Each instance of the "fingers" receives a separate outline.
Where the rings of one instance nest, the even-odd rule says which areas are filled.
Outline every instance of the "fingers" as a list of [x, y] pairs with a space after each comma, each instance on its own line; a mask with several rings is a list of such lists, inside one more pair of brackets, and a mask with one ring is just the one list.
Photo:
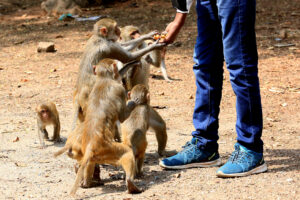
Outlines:
[[148, 39], [152, 39], [154, 35], [158, 34], [158, 31], [156, 30], [154, 31], [153, 31], [147, 34]]

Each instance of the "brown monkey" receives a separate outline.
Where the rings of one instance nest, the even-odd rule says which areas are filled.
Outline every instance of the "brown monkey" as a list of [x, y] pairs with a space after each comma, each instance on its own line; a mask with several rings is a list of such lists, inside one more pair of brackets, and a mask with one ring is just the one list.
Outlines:
[[104, 59], [99, 62], [99, 67], [96, 68], [97, 80], [90, 94], [87, 105], [86, 118], [83, 124], [82, 146], [81, 148], [83, 155], [74, 185], [70, 193], [74, 195], [83, 178], [83, 186], [88, 188], [91, 184], [91, 178], [93, 174], [95, 165], [96, 163], [103, 164], [121, 165], [125, 171], [127, 187], [129, 193], [137, 193], [142, 192], [134, 185], [133, 180], [135, 172], [135, 161], [132, 149], [128, 146], [114, 141], [113, 129], [117, 120], [123, 122], [130, 114], [136, 104], [134, 101], [129, 101], [126, 106], [126, 93], [124, 87], [119, 82], [115, 80], [118, 75], [117, 67], [113, 59]]
[[[143, 56], [141, 60], [141, 65], [143, 65], [139, 68], [131, 68], [127, 73], [123, 79], [124, 85], [127, 90], [131, 90], [134, 86], [138, 84], [142, 84], [149, 88], [148, 84], [149, 70], [149, 64], [147, 60], [151, 59], [150, 55], [155, 51], [153, 51]], [[152, 108], [150, 108], [150, 115], [149, 124], [150, 128], [154, 130], [158, 143], [158, 152], [160, 156], [162, 156], [166, 146], [167, 140], [166, 126], [165, 122], [159, 114]], [[125, 27], [121, 29], [121, 38], [125, 41], [133, 39], [137, 37], [140, 37], [140, 32], [138, 28], [134, 26], [125, 26]], [[145, 42], [141, 45], [146, 45]]]
[[[78, 124], [74, 130], [69, 134], [68, 138], [64, 147], [60, 150], [55, 153], [54, 152], [54, 157], [56, 157], [67, 151], [67, 154], [70, 158], [75, 159], [76, 159], [78, 163], [80, 163], [82, 159], [83, 155], [81, 149], [82, 138], [83, 128], [84, 128], [83, 123], [79, 124]], [[95, 165], [95, 168], [92, 181], [93, 181], [93, 184], [97, 185], [101, 184], [100, 173], [100, 169], [99, 165]], [[75, 167], [75, 173], [77, 173], [78, 169], [78, 167], [75, 163], [74, 169]]]
[[[171, 81], [168, 77], [165, 64], [165, 61], [166, 47], [164, 47], [160, 49], [161, 50], [156, 49], [152, 51], [144, 56], [143, 55], [144, 62], [146, 62], [157, 68], [159, 68], [160, 67], [163, 74], [163, 76], [165, 80], [170, 82]], [[126, 26], [121, 29], [121, 41], [129, 41], [140, 37], [140, 32], [139, 28], [135, 26], [129, 25], [130, 26]], [[153, 44], [153, 40], [147, 40], [141, 44], [138, 48], [144, 48], [149, 45]], [[146, 65], [142, 67], [144, 76], [145, 75], [149, 75], [149, 67], [151, 66], [143, 64]], [[132, 80], [133, 82], [140, 81], [137, 83], [140, 83], [146, 85], [149, 83], [141, 83], [140, 79], [140, 75], [138, 74], [134, 80]]]
[[67, 151], [68, 151], [67, 154], [70, 158], [75, 159], [79, 162], [82, 160], [83, 155], [81, 149], [82, 138], [83, 128], [83, 124], [79, 124], [69, 135], [66, 142], [65, 146], [60, 150], [58, 152], [54, 153], [55, 158], [56, 157]]
[[157, 42], [156, 43], [134, 52], [128, 52], [140, 44], [145, 40], [151, 38], [156, 33], [155, 31], [148, 34], [144, 35], [137, 39], [131, 41], [125, 42], [121, 44], [116, 42], [120, 36], [120, 30], [115, 20], [109, 18], [105, 18], [100, 20], [94, 25], [93, 36], [88, 40], [79, 68], [79, 75], [77, 80], [76, 87], [74, 95], [74, 102], [75, 112], [74, 119], [72, 127], [74, 129], [77, 119], [81, 122], [83, 121], [84, 117], [80, 116], [84, 111], [80, 104], [79, 96], [83, 90], [91, 91], [92, 86], [94, 85], [95, 81], [93, 77], [93, 68], [92, 66], [97, 64], [101, 60], [105, 58], [109, 58], [118, 60], [123, 63], [127, 63], [135, 60], [139, 60], [143, 55], [155, 49], [161, 47], [165, 45]]
[[75, 14], [79, 14], [82, 12], [80, 8], [76, 3], [74, 0], [47, 0], [43, 2], [42, 1], [41, 6], [42, 10], [49, 16], [53, 15], [53, 16], [57, 17], [62, 14], [66, 14], [68, 13]]
[[40, 142], [42, 148], [46, 147], [45, 146], [43, 139], [49, 139], [48, 133], [45, 126], [52, 125], [54, 126], [53, 139], [52, 137], [51, 141], [60, 142], [60, 124], [59, 115], [55, 105], [53, 102], [46, 102], [48, 103], [39, 104], [36, 108], [37, 118], [38, 134]]
[[130, 98], [139, 104], [133, 110], [130, 115], [128, 119], [125, 120], [122, 124], [122, 139], [123, 139], [122, 143], [130, 146], [133, 150], [135, 156], [136, 162], [136, 175], [138, 176], [142, 175], [142, 168], [144, 160], [146, 148], [147, 146], [146, 133], [149, 127], [149, 116], [151, 107], [148, 105], [150, 100], [148, 89], [143, 85], [140, 84], [133, 87], [133, 88], [129, 94]]

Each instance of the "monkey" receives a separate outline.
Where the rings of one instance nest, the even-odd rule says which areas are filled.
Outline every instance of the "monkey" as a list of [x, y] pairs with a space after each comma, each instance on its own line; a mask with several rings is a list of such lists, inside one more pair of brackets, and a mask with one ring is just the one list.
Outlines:
[[83, 155], [81, 151], [81, 147], [83, 128], [83, 124], [79, 124], [75, 129], [71, 131], [71, 132], [68, 136], [65, 146], [60, 150], [55, 153], [54, 152], [54, 157], [56, 157], [67, 151], [68, 151], [67, 154], [70, 158], [77, 160], [79, 163], [82, 159]]
[[[164, 48], [154, 50], [144, 56], [143, 55], [144, 62], [148, 62], [148, 66], [144, 63], [142, 64], [146, 65], [141, 69], [143, 69], [144, 75], [149, 75], [149, 68], [150, 68], [149, 64], [157, 68], [159, 68], [160, 67], [163, 74], [164, 79], [169, 82], [171, 82], [167, 74], [165, 62], [166, 47], [162, 47]], [[140, 37], [141, 36], [139, 28], [135, 26], [130, 25], [122, 28], [121, 29], [121, 41], [129, 41]], [[153, 42], [152, 38], [144, 41], [138, 48], [144, 48], [147, 46], [152, 44]], [[141, 83], [140, 79], [140, 75], [138, 74], [134, 80], [131, 81], [135, 82], [138, 81], [142, 84], [147, 85], [146, 83]]]
[[59, 115], [55, 105], [53, 102], [47, 102], [38, 105], [35, 110], [37, 114], [37, 120], [38, 134], [40, 142], [41, 147], [45, 149], [45, 144], [43, 140], [43, 138], [48, 140], [49, 138], [48, 133], [46, 129], [46, 126], [51, 125], [53, 125], [54, 129], [53, 134], [51, 141], [59, 142], [61, 141], [60, 136], [60, 124]]
[[80, 116], [84, 111], [80, 104], [79, 96], [82, 90], [90, 91], [95, 82], [93, 79], [93, 68], [92, 66], [97, 64], [101, 59], [108, 58], [115, 59], [123, 63], [128, 63], [132, 61], [138, 60], [145, 54], [157, 48], [160, 48], [165, 45], [157, 42], [151, 45], [137, 51], [131, 53], [130, 50], [134, 48], [145, 40], [151, 38], [157, 32], [155, 31], [151, 32], [136, 39], [131, 41], [120, 43], [116, 42], [120, 36], [120, 30], [118, 26], [116, 21], [110, 18], [104, 18], [95, 23], [92, 36], [88, 41], [79, 66], [79, 71], [77, 81], [75, 87], [75, 91], [73, 96], [74, 104], [74, 115], [72, 129], [74, 129], [77, 119], [79, 119], [79, 122], [83, 122], [84, 117]]
[[83, 156], [77, 173], [75, 182], [70, 193], [71, 195], [75, 195], [77, 189], [81, 181], [83, 180], [83, 187], [90, 187], [91, 183], [91, 176], [93, 175], [95, 164], [110, 164], [118, 166], [122, 166], [126, 174], [126, 184], [129, 193], [138, 193], [142, 192], [133, 182], [135, 171], [135, 159], [132, 149], [127, 145], [114, 141], [113, 130], [118, 119], [121, 123], [127, 119], [131, 112], [139, 102], [131, 101], [126, 102], [126, 93], [124, 87], [115, 79], [118, 75], [118, 70], [115, 62], [111, 59], [104, 59], [100, 61], [99, 65], [96, 69], [97, 79], [89, 96], [86, 114], [83, 124], [83, 128], [81, 149]]
[[57, 17], [62, 14], [68, 14], [66, 13], [75, 14], [79, 14], [82, 12], [80, 8], [77, 3], [73, 0], [46, 0], [41, 3], [41, 7], [45, 14], [49, 15], [47, 16], [52, 16]]
[[[141, 62], [142, 67], [136, 68], [131, 68], [127, 73], [123, 79], [123, 83], [126, 90], [131, 90], [134, 86], [138, 84], [142, 84], [144, 85], [149, 89], [148, 81], [149, 73], [149, 64], [147, 60], [149, 60], [149, 54], [147, 54], [142, 57]], [[167, 137], [166, 126], [165, 122], [159, 114], [159, 113], [155, 111], [151, 106], [149, 111], [150, 115], [149, 124], [150, 129], [154, 130], [158, 144], [158, 155], [163, 156], [167, 141]], [[126, 26], [121, 29], [121, 38], [125, 41], [130, 40], [137, 37], [138, 39], [140, 36], [140, 32], [138, 28], [134, 26]], [[145, 42], [142, 44], [140, 45], [145, 45]]]
[[[84, 121], [88, 98], [90, 93], [92, 89], [92, 86], [95, 82], [97, 78], [98, 77], [94, 76], [93, 75], [89, 81], [89, 85], [83, 87], [79, 94], [76, 96], [78, 97], [77, 102], [79, 103], [80, 107], [80, 111], [78, 117], [81, 120], [79, 121]], [[131, 68], [136, 66], [140, 66], [139, 62], [138, 61], [134, 61], [121, 66], [123, 67], [118, 72], [119, 75], [116, 77], [116, 80], [121, 81], [121, 76], [125, 76], [123, 75]], [[118, 126], [116, 126], [115, 129], [115, 140], [120, 142], [121, 140], [118, 128]], [[96, 76], [97, 72], [95, 70], [99, 64], [95, 65], [93, 65], [94, 73]], [[119, 64], [116, 60], [114, 61], [116, 65]], [[116, 124], [119, 125], [119, 123]]]
[[121, 127], [122, 139], [122, 143], [130, 146], [133, 150], [135, 156], [136, 162], [136, 175], [141, 177], [142, 173], [142, 168], [144, 160], [146, 148], [147, 148], [147, 144], [146, 133], [149, 127], [149, 121], [150, 109], [151, 109], [149, 105], [150, 97], [148, 89], [143, 84], [139, 84], [134, 86], [132, 90], [128, 94], [129, 98], [133, 100], [139, 104], [133, 110], [128, 118], [123, 122]]
[[[79, 124], [78, 124], [74, 130], [72, 130], [67, 139], [66, 143], [64, 147], [58, 151], [54, 153], [54, 157], [56, 157], [67, 151], [67, 155], [71, 158], [77, 160], [77, 164], [74, 165], [75, 171], [76, 174], [78, 170], [78, 166], [82, 159], [83, 155], [81, 149], [82, 138], [83, 128], [83, 123]], [[92, 180], [93, 184], [94, 185], [98, 185], [103, 183], [101, 183], [100, 174], [100, 169], [99, 165], [96, 164]]]

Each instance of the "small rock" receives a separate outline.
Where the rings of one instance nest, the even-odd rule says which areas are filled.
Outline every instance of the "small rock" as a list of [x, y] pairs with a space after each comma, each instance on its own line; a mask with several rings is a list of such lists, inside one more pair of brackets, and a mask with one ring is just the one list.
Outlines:
[[287, 43], [280, 43], [278, 44], [274, 44], [274, 46], [280, 48], [284, 47], [288, 47], [295, 46], [295, 44]]
[[19, 141], [19, 137], [17, 137], [12, 141], [14, 142], [18, 142]]
[[28, 166], [24, 163], [18, 162], [13, 163], [18, 167], [25, 167]]
[[286, 103], [281, 104], [282, 107], [285, 107], [289, 104]]
[[50, 72], [56, 72], [57, 70], [55, 67], [53, 70], [52, 68]]
[[58, 35], [54, 38], [63, 38], [63, 36], [62, 35]]
[[191, 96], [190, 94], [189, 99], [193, 99], [194, 98], [192, 94]]
[[28, 82], [28, 79], [21, 79], [21, 82]]
[[285, 30], [281, 30], [279, 34], [281, 39], [286, 39], [288, 36], [287, 31]]
[[37, 52], [55, 52], [55, 50], [54, 43], [52, 42], [39, 42]]
[[159, 93], [159, 95], [164, 95], [164, 92], [160, 92], [162, 93]]
[[286, 179], [287, 182], [293, 182], [293, 179], [291, 178]]
[[181, 177], [181, 176], [180, 172], [179, 174], [178, 174], [174, 177], [179, 178]]

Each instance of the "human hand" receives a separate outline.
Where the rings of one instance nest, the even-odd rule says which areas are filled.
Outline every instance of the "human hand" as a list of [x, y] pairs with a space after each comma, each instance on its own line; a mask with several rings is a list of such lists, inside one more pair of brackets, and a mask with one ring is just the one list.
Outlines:
[[177, 36], [179, 33], [181, 28], [184, 24], [187, 14], [185, 13], [177, 13], [174, 20], [169, 24], [168, 25], [165, 30], [165, 34], [166, 34], [165, 38], [162, 38], [162, 40], [160, 42], [164, 43], [169, 44], [173, 43], [177, 37]]

